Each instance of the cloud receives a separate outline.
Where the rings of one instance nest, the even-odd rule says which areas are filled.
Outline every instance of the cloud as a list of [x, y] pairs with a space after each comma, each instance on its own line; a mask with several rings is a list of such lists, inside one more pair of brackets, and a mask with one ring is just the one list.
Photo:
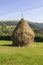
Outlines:
[[[39, 8], [27, 10], [23, 12], [23, 17], [28, 20], [30, 21], [37, 22], [43, 22], [43, 7], [41, 7]], [[9, 20], [18, 19], [22, 18], [22, 12], [9, 12], [11, 13], [7, 13], [1, 16], [0, 17], [1, 20]]]
[[21, 16], [21, 12], [10, 12], [12, 13], [8, 13], [1, 16], [0, 17], [1, 20], [8, 20], [19, 19]]
[[[29, 10], [24, 12], [24, 17], [28, 20], [36, 22], [43, 22], [43, 7], [40, 7], [40, 8]], [[25, 17], [25, 15], [26, 15], [26, 16]]]

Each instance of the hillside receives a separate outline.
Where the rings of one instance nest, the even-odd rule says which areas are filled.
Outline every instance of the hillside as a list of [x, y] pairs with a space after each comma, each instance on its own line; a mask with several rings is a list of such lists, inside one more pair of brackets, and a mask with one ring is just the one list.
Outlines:
[[[19, 22], [20, 21], [15, 20], [13, 21], [0, 21], [0, 36], [11, 36], [12, 33], [16, 26]], [[40, 38], [38, 37], [42, 38], [43, 41], [43, 23], [35, 23], [28, 21], [27, 21], [30, 26], [34, 32], [35, 33], [35, 37]], [[40, 40], [40, 39], [39, 38], [39, 40]]]
[[[0, 25], [4, 24], [7, 25], [17, 25], [19, 21], [18, 20], [15, 20], [11, 21], [0, 21]], [[38, 28], [43, 29], [43, 23], [36, 23], [28, 21], [27, 21], [30, 25]]]

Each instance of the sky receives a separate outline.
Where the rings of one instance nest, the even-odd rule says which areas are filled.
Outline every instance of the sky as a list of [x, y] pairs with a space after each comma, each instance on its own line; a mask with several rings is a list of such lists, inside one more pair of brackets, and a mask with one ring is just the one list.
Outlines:
[[22, 12], [23, 14], [23, 18], [27, 20], [35, 22], [40, 22], [38, 23], [42, 22], [43, 24], [43, 0], [0, 0], [0, 20], [20, 20], [22, 17]]

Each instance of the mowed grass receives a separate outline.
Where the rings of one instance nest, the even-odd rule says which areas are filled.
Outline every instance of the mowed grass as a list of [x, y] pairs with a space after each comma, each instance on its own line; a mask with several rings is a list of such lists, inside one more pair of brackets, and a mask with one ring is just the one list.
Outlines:
[[0, 65], [43, 65], [43, 42], [38, 43], [40, 42], [38, 42], [36, 43], [35, 41], [34, 46], [35, 47], [14, 47], [9, 45], [12, 44], [12, 41], [6, 41], [2, 40], [1, 42], [0, 40]]

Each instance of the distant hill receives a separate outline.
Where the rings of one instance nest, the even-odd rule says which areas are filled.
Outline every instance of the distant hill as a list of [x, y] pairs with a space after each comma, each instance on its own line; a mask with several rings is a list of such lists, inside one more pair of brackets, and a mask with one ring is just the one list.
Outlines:
[[0, 20], [0, 25], [17, 25], [18, 23], [18, 21], [9, 21], [3, 22], [5, 21], [1, 22]]
[[[4, 25], [2, 24], [9, 25], [16, 25], [20, 22], [16, 20], [13, 21], [9, 21], [3, 22], [5, 21], [0, 21], [0, 25]], [[30, 23], [30, 26], [35, 27], [42, 29], [43, 29], [43, 23], [35, 23], [28, 21], [27, 21], [29, 25]]]
[[38, 28], [43, 29], [43, 23], [37, 23], [29, 22], [30, 25]]

